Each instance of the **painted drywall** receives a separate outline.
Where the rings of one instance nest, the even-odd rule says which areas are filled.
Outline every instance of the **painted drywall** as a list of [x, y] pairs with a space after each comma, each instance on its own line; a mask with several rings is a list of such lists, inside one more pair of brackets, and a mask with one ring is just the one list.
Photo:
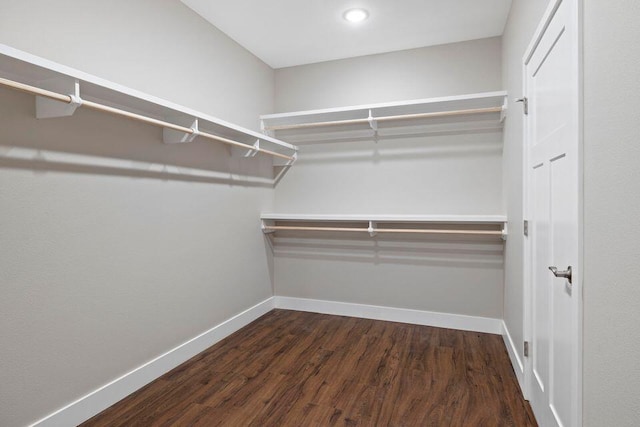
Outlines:
[[584, 323], [584, 426], [636, 426], [640, 417], [640, 362], [637, 356], [640, 352], [640, 317], [638, 309], [640, 305], [640, 228], [636, 224], [640, 213], [640, 147], [638, 139], [640, 132], [638, 113], [640, 109], [640, 59], [637, 48], [640, 32], [637, 19], [640, 15], [640, 3], [632, 0], [613, 2], [584, 1]]
[[501, 90], [501, 39], [497, 37], [361, 57], [286, 68], [276, 70], [276, 112], [283, 112], [382, 102], [456, 95]]
[[491, 243], [486, 242], [444, 239], [423, 239], [411, 240], [386, 237], [362, 238], [355, 236], [348, 240], [340, 236], [308, 238], [302, 235], [275, 238], [275, 263], [276, 295], [281, 296], [314, 299], [483, 317], [500, 319], [502, 314], [503, 244], [498, 240]]
[[[301, 146], [301, 154], [295, 168], [291, 169], [277, 187], [276, 202], [279, 211], [295, 213], [374, 213], [495, 214], [501, 212], [501, 166], [502, 132], [483, 132], [467, 134], [439, 135], [333, 143]], [[500, 38], [482, 40], [302, 66], [276, 70], [276, 106], [278, 112], [326, 108], [371, 103], [494, 91], [501, 89]]]
[[[276, 211], [286, 213], [374, 214], [500, 214], [502, 210], [502, 131], [419, 136], [375, 140], [371, 139], [301, 146], [299, 160], [276, 186]], [[292, 236], [275, 240], [275, 277], [276, 295], [387, 306], [502, 318], [502, 244], [493, 242], [450, 242], [438, 240], [420, 242], [377, 238], [368, 240], [331, 238], [320, 239]], [[279, 112], [344, 106], [372, 102], [381, 102], [501, 90], [500, 38], [475, 41], [276, 70], [276, 105]]]
[[505, 121], [504, 133], [503, 174], [504, 208], [508, 217], [510, 235], [505, 247], [504, 310], [504, 320], [519, 356], [523, 361], [524, 326], [523, 311], [524, 307], [523, 278], [523, 247], [524, 243], [523, 226], [523, 122], [524, 116], [521, 104], [514, 102], [523, 95], [522, 71], [523, 57], [537, 26], [547, 7], [548, 1], [513, 0], [510, 12], [503, 37], [502, 52], [503, 84], [509, 95], [509, 113]]
[[0, 0], [0, 42], [136, 89], [250, 128], [257, 128], [259, 115], [272, 110], [274, 86], [272, 69], [189, 9], [173, 0], [116, 2], [67, 0], [53, 2]]
[[[231, 158], [226, 147], [201, 141], [186, 145], [163, 145], [161, 129], [81, 109], [70, 118], [35, 120], [33, 96], [0, 89], [0, 267], [0, 343], [0, 426], [26, 426], [272, 295], [268, 257], [258, 220], [259, 212], [272, 208], [273, 199], [269, 158], [242, 160]], [[177, 1], [14, 1], [0, 0], [0, 42], [248, 127], [256, 128], [259, 114], [273, 110], [273, 71]]]

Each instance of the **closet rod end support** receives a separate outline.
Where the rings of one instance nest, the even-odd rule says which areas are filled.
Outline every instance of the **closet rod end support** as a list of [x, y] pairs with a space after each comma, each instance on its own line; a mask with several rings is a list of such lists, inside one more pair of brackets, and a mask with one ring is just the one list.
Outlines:
[[264, 234], [272, 234], [276, 231], [271, 228], [274, 224], [274, 221], [268, 221], [262, 220], [261, 223], [261, 229]]
[[370, 237], [375, 237], [377, 234], [376, 223], [373, 221], [369, 221], [369, 226], [367, 230]]

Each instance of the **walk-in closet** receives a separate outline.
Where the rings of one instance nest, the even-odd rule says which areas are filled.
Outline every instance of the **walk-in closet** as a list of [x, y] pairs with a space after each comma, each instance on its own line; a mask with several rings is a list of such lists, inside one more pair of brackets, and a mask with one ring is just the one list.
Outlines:
[[636, 426], [640, 418], [638, 350], [640, 287], [637, 268], [639, 232], [638, 118], [640, 11], [635, 1], [545, 0], [278, 0], [0, 1], [0, 426], [526, 426], [563, 427]]

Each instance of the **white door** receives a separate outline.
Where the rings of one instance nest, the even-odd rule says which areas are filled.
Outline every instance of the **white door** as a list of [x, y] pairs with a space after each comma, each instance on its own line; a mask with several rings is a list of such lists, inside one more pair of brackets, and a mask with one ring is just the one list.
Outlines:
[[526, 217], [529, 221], [529, 236], [527, 240], [528, 301], [526, 305], [529, 319], [528, 338], [530, 347], [527, 365], [527, 379], [530, 402], [540, 426], [579, 426], [581, 422], [581, 338], [580, 239], [580, 190], [581, 186], [580, 119], [579, 52], [577, 0], [553, 0], [525, 58], [525, 94], [529, 103], [525, 129], [526, 137]]

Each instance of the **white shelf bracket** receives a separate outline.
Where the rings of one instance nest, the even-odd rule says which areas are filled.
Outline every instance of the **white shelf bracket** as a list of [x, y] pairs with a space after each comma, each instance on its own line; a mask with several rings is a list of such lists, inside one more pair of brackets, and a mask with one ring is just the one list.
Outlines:
[[80, 85], [78, 80], [64, 76], [52, 78], [41, 82], [37, 85], [44, 89], [60, 93], [67, 94], [71, 97], [71, 102], [67, 103], [39, 96], [36, 96], [36, 116], [38, 119], [49, 118], [54, 118], [72, 116], [77, 108], [82, 105], [82, 100], [80, 96]]
[[501, 237], [502, 240], [505, 241], [507, 240], [508, 234], [508, 226], [506, 221], [503, 226]]
[[260, 149], [260, 140], [258, 139], [253, 145], [253, 149], [247, 151], [244, 155], [245, 158], [254, 157], [259, 153]]
[[287, 162], [286, 166], [288, 167], [293, 165], [297, 159], [298, 155], [297, 151], [293, 153], [292, 158], [292, 159]]
[[369, 234], [370, 237], [375, 237], [377, 234], [376, 225], [377, 227], [376, 222], [372, 221], [369, 221], [369, 225], [367, 230]]
[[508, 98], [509, 97], [505, 96], [500, 115], [500, 123], [504, 123], [505, 120], [507, 116], [508, 108]]
[[172, 119], [177, 125], [188, 127], [192, 130], [192, 133], [182, 132], [171, 129], [165, 128], [163, 130], [163, 142], [166, 144], [189, 143], [193, 141], [199, 134], [199, 124], [197, 118], [187, 118], [183, 117]]
[[261, 220], [261, 228], [263, 233], [266, 234], [271, 234], [275, 233], [275, 230], [270, 229], [267, 227], [273, 226], [275, 223], [275, 221], [269, 220]]
[[373, 110], [369, 109], [369, 114], [367, 120], [369, 125], [372, 130], [377, 133], [378, 129], [378, 125], [377, 121], [372, 115], [372, 111]]
[[274, 137], [275, 133], [272, 131], [267, 129], [266, 126], [265, 122], [262, 118], [260, 121], [260, 127], [261, 133], [265, 135], [270, 137]]
[[274, 182], [278, 183], [284, 175], [295, 162], [298, 156], [297, 151], [292, 154], [292, 159], [287, 161], [286, 163], [281, 163], [279, 158], [274, 158], [273, 162], [274, 178]]
[[298, 155], [297, 151], [291, 155], [292, 159], [291, 160], [278, 158], [274, 158], [273, 162], [273, 166], [280, 167], [284, 169], [287, 169], [294, 164], [298, 157]]

